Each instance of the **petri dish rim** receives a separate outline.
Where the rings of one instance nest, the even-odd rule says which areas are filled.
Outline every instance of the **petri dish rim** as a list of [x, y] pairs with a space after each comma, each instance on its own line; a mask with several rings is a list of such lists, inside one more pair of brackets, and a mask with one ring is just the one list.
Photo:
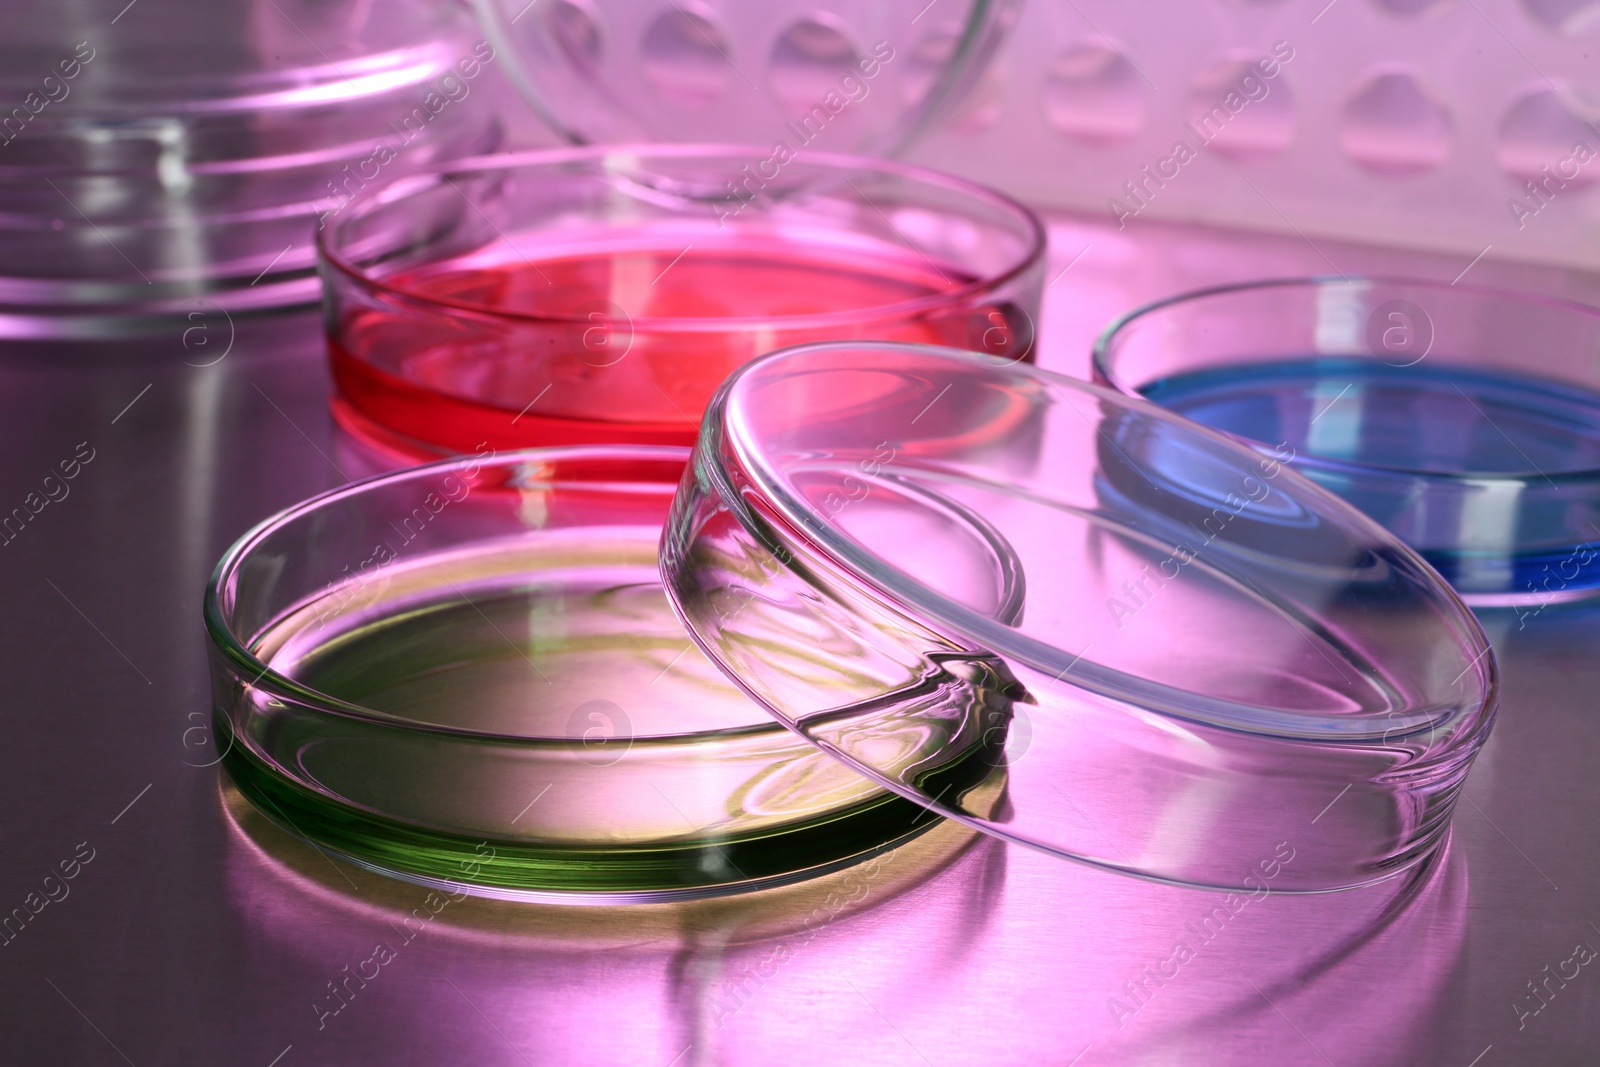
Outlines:
[[[490, 469], [490, 477], [470, 476], [474, 495], [543, 488], [597, 492], [612, 500], [638, 494], [647, 512], [668, 507], [691, 452], [685, 447], [599, 445], [510, 450], [489, 456], [462, 456], [367, 477], [297, 503], [251, 528], [222, 557], [206, 590], [204, 615], [212, 646], [212, 680], [230, 687], [228, 699], [213, 693], [212, 728], [219, 754], [208, 766], [221, 764], [232, 783], [265, 818], [326, 853], [405, 882], [508, 900], [581, 905], [662, 903], [729, 896], [793, 884], [839, 871], [920, 837], [941, 821], [803, 744], [754, 704], [747, 723], [674, 733], [626, 732], [628, 757], [674, 761], [680, 769], [713, 753], [763, 761], [729, 799], [784, 765], [768, 752], [775, 745], [806, 753], [861, 783], [845, 796], [820, 787], [800, 797], [795, 811], [740, 808], [730, 823], [618, 842], [604, 836], [552, 837], [532, 830], [515, 836], [491, 816], [469, 815], [465, 826], [425, 788], [423, 805], [394, 806], [358, 787], [355, 793], [300, 760], [303, 749], [264, 751], [248, 734], [239, 714], [260, 717], [262, 707], [289, 705], [287, 714], [303, 722], [375, 727], [402, 741], [470, 746], [494, 760], [497, 749], [559, 769], [587, 749], [586, 737], [526, 731], [511, 735], [432, 723], [339, 700], [267, 666], [251, 646], [322, 596], [326, 588], [293, 580], [287, 605], [274, 608], [242, 638], [232, 624], [232, 582], [253, 580], [238, 567], [276, 529], [296, 533], [295, 524], [373, 488], [392, 489], [455, 471], [464, 481], [474, 463]], [[553, 477], [526, 478], [529, 462], [554, 465]], [[467, 544], [507, 543], [506, 534], [485, 538], [469, 526]], [[487, 857], [477, 854], [474, 842], [494, 844]], [[511, 544], [531, 531], [525, 526], [511, 530]], [[635, 543], [655, 548], [654, 534]], [[612, 762], [594, 765], [604, 775]]]
[[[1583, 302], [1480, 285], [1458, 285], [1427, 279], [1374, 274], [1357, 276], [1317, 275], [1268, 278], [1191, 290], [1165, 297], [1122, 313], [1099, 333], [1092, 348], [1091, 365], [1095, 383], [1124, 396], [1144, 401], [1143, 395], [1114, 371], [1114, 343], [1122, 330], [1143, 318], [1180, 305], [1220, 296], [1274, 289], [1306, 289], [1329, 285], [1386, 285], [1443, 291], [1495, 300], [1511, 301], [1544, 309], [1587, 315], [1600, 327], [1600, 308]], [[1443, 484], [1475, 485], [1485, 481], [1508, 482], [1535, 480], [1561, 486], [1600, 484], [1600, 467], [1590, 470], [1543, 472], [1538, 470], [1481, 472], [1410, 468], [1378, 463], [1343, 460], [1313, 452], [1300, 451], [1296, 459], [1319, 469], [1342, 474], [1378, 474], [1400, 479], [1414, 479]], [[1259, 445], [1259, 441], [1207, 427], [1208, 431], [1248, 445]]]
[[[484, 465], [485, 459], [476, 456], [455, 457], [374, 475], [317, 494], [269, 516], [241, 535], [221, 557], [210, 578], [204, 595], [203, 618], [214, 647], [250, 679], [252, 688], [310, 705], [319, 712], [424, 734], [444, 735], [482, 741], [573, 748], [573, 739], [564, 735], [510, 734], [421, 721], [384, 712], [338, 698], [297, 682], [262, 661], [228, 622], [231, 594], [230, 582], [253, 549], [276, 530], [378, 484], [393, 485]], [[537, 462], [551, 454], [578, 460], [639, 459], [688, 461], [690, 449], [679, 446], [613, 446], [598, 445], [524, 449], [496, 454], [495, 463]], [[744, 737], [784, 730], [776, 720], [744, 726], [670, 734], [640, 734], [631, 736], [629, 744], [671, 746]], [[636, 484], [625, 479], [605, 480], [585, 480], [584, 485], [613, 486]]]
[[[672, 161], [730, 157], [752, 161], [765, 160], [770, 153], [759, 146], [735, 144], [670, 145], [638, 143], [520, 152], [474, 157], [427, 169], [357, 195], [315, 238], [318, 260], [356, 284], [389, 297], [509, 324], [549, 323], [584, 324], [591, 321], [582, 315], [520, 312], [425, 294], [378, 279], [334, 248], [341, 230], [372, 212], [453, 177], [537, 166], [556, 167], [587, 162], [597, 163], [596, 178], [627, 179], [628, 174], [605, 167], [607, 157]], [[947, 189], [972, 200], [998, 206], [1021, 223], [1030, 236], [1024, 253], [1005, 270], [926, 296], [862, 309], [787, 316], [663, 317], [628, 317], [633, 329], [667, 333], [747, 332], [757, 326], [779, 322], [790, 328], [828, 328], [907, 316], [1002, 289], [1042, 262], [1048, 247], [1047, 231], [1036, 214], [1016, 199], [994, 189], [934, 169], [878, 158], [819, 152], [806, 154], [806, 164], [845, 174], [867, 171]]]
[[[1378, 733], [1296, 729], [1310, 720], [1296, 712], [1245, 704], [1139, 679], [1038, 639], [954, 601], [908, 575], [901, 574], [836, 530], [829, 520], [785, 489], [782, 476], [763, 458], [759, 449], [729, 429], [726, 409], [743, 378], [770, 361], [805, 352], [846, 349], [903, 352], [912, 347], [928, 357], [989, 362], [1035, 380], [1054, 393], [1063, 388], [1167, 424], [1184, 433], [1203, 438], [1250, 463], [1259, 461], [1260, 453], [1236, 437], [1214, 431], [1141, 398], [1042, 369], [956, 349], [890, 342], [844, 341], [793, 346], [754, 360], [731, 374], [708, 407], [697, 452], [717, 455], [716, 440], [722, 438], [782, 521], [789, 536], [798, 537], [890, 609], [929, 617], [961, 638], [1059, 677], [1064, 682], [1147, 713], [1260, 738], [1368, 745]], [[1456, 591], [1419, 553], [1353, 505], [1285, 466], [1279, 474], [1301, 499], [1308, 498], [1359, 531], [1401, 563], [1438, 599], [1447, 624], [1465, 639], [1474, 654], [1468, 670], [1477, 672], [1481, 683], [1480, 707], [1497, 707], [1500, 686], [1498, 666], [1483, 627]], [[784, 541], [745, 498], [722, 463], [704, 463], [698, 471], [745, 528]], [[720, 658], [673, 598], [674, 606], [693, 641], [717, 663]], [[1263, 711], [1281, 720], [1281, 730], [1269, 729]], [[903, 787], [878, 774], [869, 776], [903, 793]], [[728, 677], [765, 704], [731, 672]], [[1096, 679], [1078, 669], [1099, 667]], [[960, 818], [942, 806], [940, 814]], [[1430, 730], [1426, 721], [1414, 729]]]

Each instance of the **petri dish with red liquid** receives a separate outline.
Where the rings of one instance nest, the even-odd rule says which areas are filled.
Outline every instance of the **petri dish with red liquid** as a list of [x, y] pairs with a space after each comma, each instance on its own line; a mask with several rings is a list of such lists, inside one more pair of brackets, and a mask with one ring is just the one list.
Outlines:
[[869, 340], [940, 344], [1016, 361], [1032, 360], [1046, 244], [1043, 227], [1030, 210], [1001, 194], [939, 172], [877, 159], [753, 148], [691, 145], [588, 148], [484, 157], [434, 169], [365, 192], [327, 220], [319, 235], [336, 418], [354, 436], [405, 461], [496, 448], [614, 443], [688, 446], [715, 388], [740, 365], [779, 347], [828, 340]]

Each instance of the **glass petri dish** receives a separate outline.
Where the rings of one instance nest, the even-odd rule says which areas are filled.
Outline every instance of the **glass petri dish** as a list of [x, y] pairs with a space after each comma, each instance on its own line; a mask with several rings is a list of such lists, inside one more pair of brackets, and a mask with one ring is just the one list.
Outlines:
[[779, 137], [796, 149], [812, 144], [821, 149], [890, 156], [951, 113], [975, 86], [1014, 23], [1021, 0], [961, 0], [932, 8], [923, 0], [862, 0], [823, 11], [808, 0], [767, 0], [761, 4], [709, 3], [662, 4], [637, 0], [547, 0], [532, 8], [522, 0], [471, 0], [485, 33], [505, 59], [506, 71], [526, 103], [554, 131], [572, 143], [734, 140], [766, 144]]
[[1600, 335], [1600, 309], [1528, 295], [1407, 279], [1312, 278], [1273, 280], [1188, 293], [1129, 313], [1102, 333], [1094, 352], [1095, 379], [1291, 460], [1296, 470], [1351, 502], [1404, 539], [1443, 574], [1469, 603], [1480, 606], [1541, 604], [1590, 596], [1600, 589]]
[[1033, 214], [1014, 201], [958, 179], [905, 165], [812, 152], [779, 160], [768, 149], [640, 145], [488, 157], [420, 174], [363, 194], [333, 218], [319, 236], [336, 416], [348, 431], [411, 460], [477, 449], [605, 443], [690, 445], [706, 402], [728, 372], [759, 354], [797, 342], [855, 337], [951, 344], [1013, 359], [1031, 359], [1045, 252], [1045, 233]]
[[514, 899], [638, 902], [693, 898], [783, 884], [834, 870], [913, 838], [941, 821], [922, 806], [880, 788], [783, 729], [721, 676], [684, 634], [661, 587], [655, 552], [687, 450], [594, 447], [475, 456], [394, 472], [317, 496], [257, 525], [222, 557], [206, 596], [217, 744], [222, 764], [241, 792], [269, 818], [334, 854], [413, 882]]
[[123, 12], [109, 33], [110, 16], [43, 0], [19, 0], [0, 46], [0, 98], [10, 101], [0, 136], [0, 342], [58, 342], [87, 352], [111, 339], [158, 338], [168, 346], [180, 335], [191, 362], [214, 357], [233, 315], [315, 303], [319, 290], [310, 232], [368, 183], [499, 147], [502, 127], [492, 104], [495, 53], [471, 18], [456, 5], [397, 0], [381, 10], [355, 0], [280, 0], [270, 5], [218, 0], [199, 9], [166, 0]]
[[[1009, 841], [1147, 878], [1211, 888], [1322, 891], [1363, 885], [1415, 866], [1439, 847], [1460, 785], [1491, 724], [1498, 694], [1494, 659], [1478, 622], [1438, 574], [1387, 530], [1270, 457], [1140, 400], [1026, 366], [926, 346], [835, 342], [786, 350], [743, 367], [718, 391], [662, 540], [663, 580], [691, 635], [729, 676], [788, 727], [889, 789]], [[953, 554], [944, 545], [978, 516], [997, 552]]]

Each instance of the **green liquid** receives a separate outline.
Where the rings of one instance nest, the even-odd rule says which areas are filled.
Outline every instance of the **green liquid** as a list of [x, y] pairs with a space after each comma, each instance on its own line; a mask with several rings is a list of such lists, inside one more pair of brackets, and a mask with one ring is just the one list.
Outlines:
[[[660, 587], [655, 565], [656, 531], [631, 528], [607, 536], [510, 538], [467, 552], [396, 562], [372, 576], [337, 586], [279, 619], [255, 643], [257, 654], [300, 685], [373, 712], [368, 719], [268, 706], [254, 689], [244, 734], [231, 744], [224, 764], [242, 792], [268, 817], [317, 844], [393, 874], [516, 892], [589, 892], [655, 897], [697, 895], [812, 876], [892, 847], [938, 824], [938, 816], [864, 779], [772, 721], [691, 645]], [[947, 770], [964, 781], [991, 769], [956, 765]]]

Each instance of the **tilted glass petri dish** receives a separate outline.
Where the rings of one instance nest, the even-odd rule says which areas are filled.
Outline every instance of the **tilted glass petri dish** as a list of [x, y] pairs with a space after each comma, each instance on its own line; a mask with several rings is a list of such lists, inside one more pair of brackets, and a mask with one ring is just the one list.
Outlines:
[[522, 0], [471, 0], [485, 32], [503, 58], [508, 75], [529, 106], [556, 133], [572, 143], [733, 140], [824, 149], [890, 156], [955, 112], [980, 80], [1015, 21], [1021, 0], [949, 0], [935, 7], [922, 0], [860, 0], [825, 11], [807, 0], [764, 0], [763, 4], [715, 3], [662, 4], [637, 0], [547, 0], [531, 8]]
[[1354, 504], [1405, 540], [1445, 575], [1469, 603], [1488, 606], [1542, 604], [1594, 595], [1600, 583], [1600, 309], [1535, 296], [1415, 280], [1374, 278], [1276, 279], [1186, 294], [1131, 312], [1103, 332], [1093, 354], [1096, 379], [1292, 460], [1295, 469]]
[[412, 459], [495, 448], [605, 443], [690, 445], [706, 402], [730, 370], [776, 347], [807, 341], [854, 337], [943, 343], [1016, 359], [1031, 359], [1045, 252], [1045, 233], [1032, 212], [1012, 200], [959, 179], [904, 165], [810, 152], [777, 160], [765, 149], [706, 146], [613, 146], [484, 158], [424, 173], [364, 193], [330, 220], [319, 236], [336, 416], [355, 435]]
[[[387, 474], [315, 497], [261, 523], [223, 556], [206, 596], [218, 750], [233, 782], [267, 817], [322, 847], [383, 872], [418, 882], [508, 898], [633, 902], [713, 895], [790, 882], [833, 870], [913, 837], [941, 821], [921, 806], [877, 786], [783, 729], [721, 676], [685, 635], [661, 588], [656, 556], [661, 529], [688, 453], [684, 449], [592, 447], [473, 456]], [[1000, 551], [979, 522], [945, 543], [955, 557]]]
[[[927, 346], [838, 342], [786, 350], [741, 368], [717, 394], [663, 538], [663, 579], [692, 636], [730, 678], [793, 730], [885, 786], [1002, 838], [1147, 878], [1214, 888], [1248, 888], [1271, 876], [1278, 890], [1319, 891], [1369, 884], [1416, 865], [1440, 845], [1462, 780], [1491, 726], [1497, 695], [1495, 662], [1479, 624], [1437, 573], [1389, 532], [1278, 461], [1145, 402], [1030, 367]], [[989, 558], [945, 552], [946, 530], [967, 514], [980, 516], [1005, 550]], [[794, 669], [822, 649], [828, 671]], [[998, 588], [1012, 588], [1006, 611], [994, 611]]]

